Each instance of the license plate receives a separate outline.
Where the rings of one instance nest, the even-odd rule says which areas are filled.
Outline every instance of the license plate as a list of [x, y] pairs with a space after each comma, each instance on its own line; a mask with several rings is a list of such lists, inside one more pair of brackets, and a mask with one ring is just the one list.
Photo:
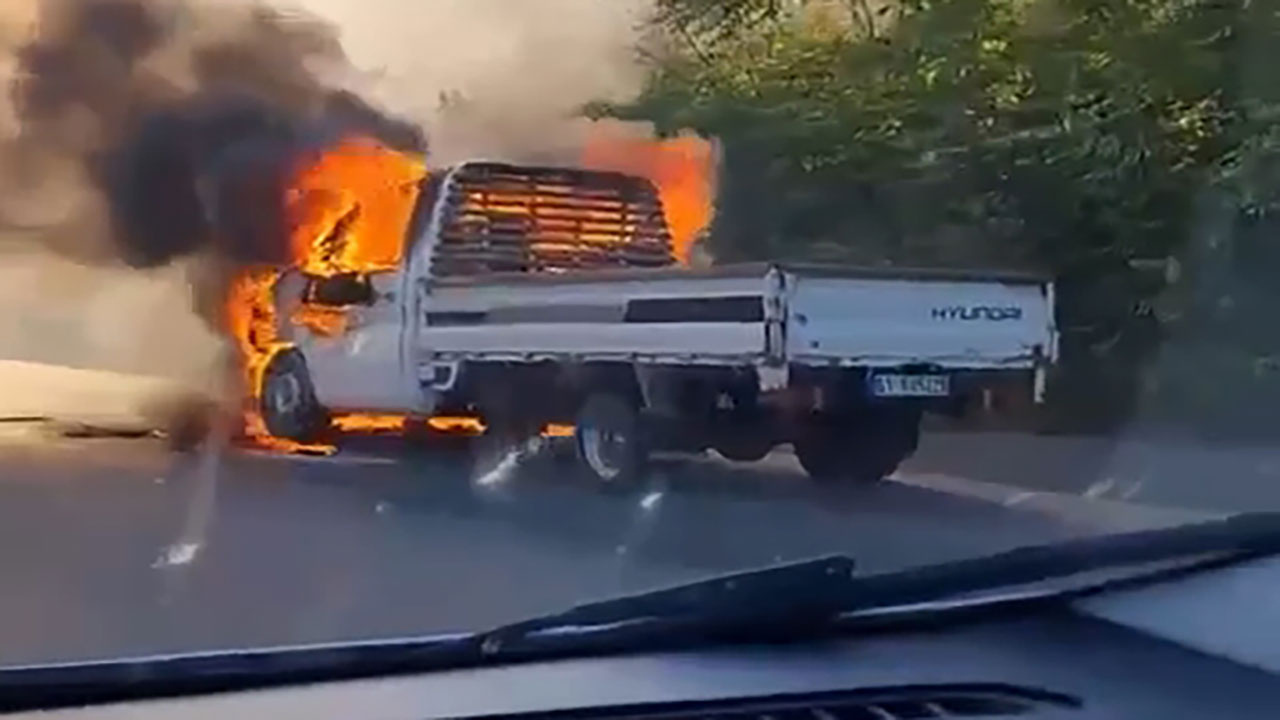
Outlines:
[[919, 375], [882, 374], [871, 376], [871, 393], [877, 397], [947, 397], [950, 393], [950, 377], [946, 375]]

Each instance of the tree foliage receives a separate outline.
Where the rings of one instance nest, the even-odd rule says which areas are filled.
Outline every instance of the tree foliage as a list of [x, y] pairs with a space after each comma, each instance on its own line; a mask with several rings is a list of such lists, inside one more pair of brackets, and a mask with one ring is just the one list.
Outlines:
[[595, 110], [654, 122], [664, 132], [690, 128], [721, 140], [725, 155], [712, 249], [722, 259], [799, 256], [879, 263], [1033, 266], [1053, 273], [1060, 282], [1067, 371], [1058, 384], [1060, 401], [1079, 399], [1115, 418], [1125, 405], [1114, 401], [1162, 381], [1152, 366], [1163, 337], [1193, 329], [1215, 347], [1246, 393], [1267, 359], [1280, 352], [1280, 338], [1257, 325], [1277, 304], [1272, 271], [1279, 268], [1272, 217], [1280, 210], [1277, 151], [1280, 86], [1267, 76], [1280, 58], [1280, 0], [660, 0], [655, 20], [662, 39], [644, 94], [631, 105]]

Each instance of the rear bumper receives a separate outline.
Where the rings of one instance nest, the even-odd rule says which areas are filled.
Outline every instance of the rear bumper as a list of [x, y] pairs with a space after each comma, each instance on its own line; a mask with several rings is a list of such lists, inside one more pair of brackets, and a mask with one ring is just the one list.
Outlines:
[[872, 398], [869, 389], [869, 375], [881, 368], [816, 368], [794, 364], [789, 368], [787, 388], [778, 392], [789, 397], [781, 402], [785, 404], [797, 404], [823, 410], [879, 404], [909, 404], [932, 410], [954, 412], [977, 405], [990, 409], [994, 407], [1027, 406], [1038, 404], [1043, 399], [1044, 366], [1010, 369], [953, 369], [924, 366], [894, 368], [893, 372], [929, 374], [944, 374], [950, 377], [950, 395], [943, 397], [917, 398]]

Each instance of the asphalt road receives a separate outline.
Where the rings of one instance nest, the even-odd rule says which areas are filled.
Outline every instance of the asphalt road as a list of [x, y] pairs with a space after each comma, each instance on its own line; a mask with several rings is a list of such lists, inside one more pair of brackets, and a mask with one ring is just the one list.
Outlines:
[[879, 486], [816, 487], [784, 452], [754, 466], [735, 466], [713, 458], [658, 463], [645, 486], [626, 492], [604, 493], [543, 456], [473, 482], [460, 454], [377, 442], [353, 443], [331, 459], [233, 451], [178, 457], [154, 440], [0, 441], [0, 663], [7, 664], [421, 634], [473, 629], [558, 609], [582, 601], [784, 560], [837, 552], [852, 554], [867, 573], [941, 561], [1082, 534], [1169, 521], [1102, 500], [1037, 493], [940, 473], [933, 467], [914, 468]]

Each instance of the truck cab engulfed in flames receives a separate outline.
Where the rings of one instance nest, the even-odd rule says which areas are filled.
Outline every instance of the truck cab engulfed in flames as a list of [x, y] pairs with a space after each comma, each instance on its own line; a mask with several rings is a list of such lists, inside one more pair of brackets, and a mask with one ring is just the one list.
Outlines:
[[[422, 239], [432, 221], [442, 224], [432, 262], [433, 272], [443, 275], [477, 272], [544, 271], [671, 264], [673, 246], [682, 256], [709, 219], [709, 147], [687, 138], [666, 143], [633, 141], [625, 147], [596, 142], [587, 149], [587, 162], [636, 166], [635, 158], [657, 159], [658, 193], [677, 209], [678, 236], [670, 237], [659, 194], [645, 181], [613, 173], [547, 168], [521, 168], [491, 163], [472, 163], [429, 176], [423, 162], [356, 135], [301, 158], [283, 200], [288, 229], [289, 264], [281, 267], [258, 266], [245, 269], [236, 280], [227, 300], [228, 327], [240, 351], [250, 397], [245, 413], [247, 436], [283, 449], [329, 450], [323, 445], [302, 445], [274, 435], [259, 412], [266, 369], [278, 352], [303, 346], [311, 359], [343, 345], [347, 360], [357, 348], [367, 354], [371, 335], [357, 330], [368, 326], [381, 300], [394, 299], [397, 274], [410, 244]], [[335, 417], [333, 426], [341, 430], [403, 430], [405, 416], [358, 413]], [[446, 417], [435, 426], [476, 431], [479, 421]], [[434, 202], [445, 186], [449, 176], [447, 205], [433, 218]], [[404, 403], [396, 390], [390, 405]]]

